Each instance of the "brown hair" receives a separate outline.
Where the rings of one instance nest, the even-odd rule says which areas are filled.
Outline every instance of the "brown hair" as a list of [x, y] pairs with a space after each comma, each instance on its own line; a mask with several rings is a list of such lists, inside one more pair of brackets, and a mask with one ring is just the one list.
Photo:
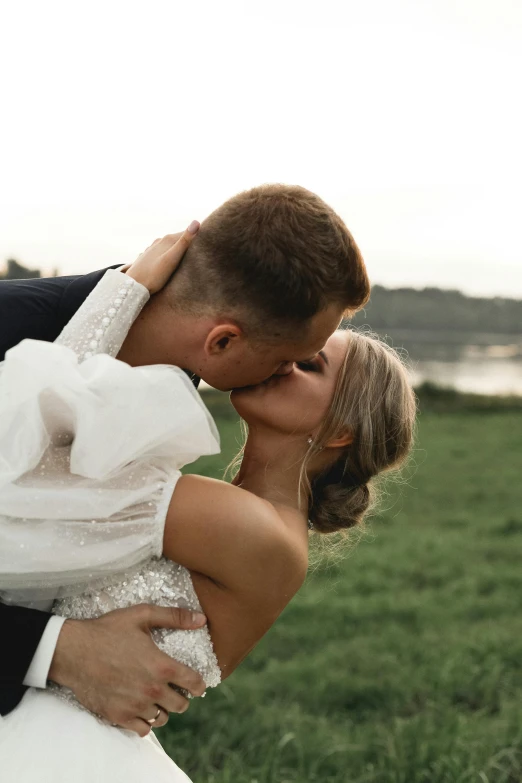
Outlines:
[[[333, 399], [327, 416], [304, 461], [301, 478], [311, 491], [309, 518], [314, 529], [320, 533], [331, 533], [350, 528], [360, 523], [375, 500], [374, 477], [383, 472], [397, 469], [404, 463], [413, 443], [416, 413], [416, 400], [405, 366], [396, 352], [376, 336], [351, 330], [347, 353], [338, 377]], [[324, 448], [327, 443], [344, 431], [348, 431], [354, 439], [338, 459], [310, 482], [306, 479], [306, 469], [311, 457]]]
[[245, 330], [268, 339], [274, 334], [266, 328], [273, 326], [280, 331], [288, 332], [334, 302], [350, 314], [365, 304], [369, 297], [370, 286], [362, 256], [352, 236], [339, 216], [318, 196], [302, 187], [274, 184], [260, 186], [238, 194], [216, 209], [202, 224], [199, 232], [186, 254], [172, 290], [174, 304], [198, 313], [207, 310], [226, 310], [236, 315]]

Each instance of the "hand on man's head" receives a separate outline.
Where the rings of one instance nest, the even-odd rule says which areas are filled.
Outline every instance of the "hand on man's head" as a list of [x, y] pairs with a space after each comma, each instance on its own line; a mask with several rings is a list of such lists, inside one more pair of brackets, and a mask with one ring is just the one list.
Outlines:
[[142, 252], [132, 264], [122, 270], [126, 274], [147, 288], [151, 294], [156, 293], [164, 287], [178, 267], [186, 251], [199, 230], [200, 225], [197, 221], [193, 221], [184, 232], [167, 235], [154, 241], [146, 250]]

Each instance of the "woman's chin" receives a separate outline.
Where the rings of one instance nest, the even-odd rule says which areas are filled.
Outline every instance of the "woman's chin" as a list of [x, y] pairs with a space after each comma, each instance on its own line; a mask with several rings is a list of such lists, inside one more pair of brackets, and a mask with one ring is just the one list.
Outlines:
[[239, 387], [232, 389], [231, 394], [231, 400], [237, 395], [243, 396], [247, 394], [249, 395], [262, 393], [267, 391], [267, 389], [273, 382], [275, 380], [273, 376], [258, 384], [254, 385]]
[[257, 385], [241, 387], [232, 390], [230, 396], [230, 400], [237, 413], [248, 423], [249, 419], [256, 416], [256, 411], [259, 411], [261, 405], [266, 411], [266, 396], [271, 389], [271, 385], [272, 378]]

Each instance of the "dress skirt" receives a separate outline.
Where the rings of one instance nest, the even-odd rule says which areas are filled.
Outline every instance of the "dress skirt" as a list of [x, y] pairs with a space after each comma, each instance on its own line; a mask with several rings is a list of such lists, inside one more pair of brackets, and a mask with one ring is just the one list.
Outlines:
[[167, 755], [152, 732], [145, 739], [132, 732], [106, 724], [92, 714], [61, 698], [51, 691], [30, 688], [16, 709], [0, 719], [0, 778], [3, 783], [190, 783], [190, 779]]

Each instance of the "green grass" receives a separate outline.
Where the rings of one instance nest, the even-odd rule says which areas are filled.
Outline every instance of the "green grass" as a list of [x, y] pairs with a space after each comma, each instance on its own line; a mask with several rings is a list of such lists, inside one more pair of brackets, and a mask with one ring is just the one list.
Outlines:
[[[415, 464], [407, 483], [386, 497], [383, 512], [372, 520], [363, 539], [344, 559], [313, 571], [302, 590], [269, 633], [232, 677], [202, 700], [195, 701], [184, 716], [174, 717], [159, 735], [168, 752], [196, 783], [459, 783], [520, 783], [522, 779], [522, 447], [522, 410], [437, 398], [436, 405], [422, 396]], [[236, 449], [238, 438], [237, 422], [220, 396], [209, 396], [223, 436], [223, 456], [197, 463], [197, 470], [218, 476]]]

